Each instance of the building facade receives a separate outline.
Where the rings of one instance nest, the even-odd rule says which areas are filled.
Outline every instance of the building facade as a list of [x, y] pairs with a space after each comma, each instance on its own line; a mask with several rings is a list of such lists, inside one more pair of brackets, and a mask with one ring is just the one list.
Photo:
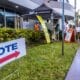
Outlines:
[[[57, 19], [58, 20], [60, 25], [61, 25], [62, 8], [62, 0], [1, 0], [0, 5], [0, 27], [4, 27], [17, 28], [24, 28], [25, 24], [22, 24], [26, 22], [28, 24], [30, 24], [26, 26], [32, 26], [36, 20], [35, 15], [38, 14], [40, 15], [46, 20], [54, 19], [54, 23]], [[66, 18], [69, 19], [73, 19], [74, 17], [74, 8], [70, 5], [68, 0], [64, 0], [64, 6], [65, 4], [64, 9], [65, 12], [64, 13]], [[28, 19], [28, 23], [27, 21]]]

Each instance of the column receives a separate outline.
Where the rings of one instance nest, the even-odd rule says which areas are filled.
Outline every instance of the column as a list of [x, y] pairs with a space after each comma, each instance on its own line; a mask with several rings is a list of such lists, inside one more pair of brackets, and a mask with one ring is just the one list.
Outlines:
[[4, 27], [6, 28], [7, 27], [6, 24], [6, 12], [4, 7]]
[[20, 28], [23, 29], [23, 17], [20, 17]]
[[14, 19], [15, 29], [17, 29], [17, 17], [15, 15]]

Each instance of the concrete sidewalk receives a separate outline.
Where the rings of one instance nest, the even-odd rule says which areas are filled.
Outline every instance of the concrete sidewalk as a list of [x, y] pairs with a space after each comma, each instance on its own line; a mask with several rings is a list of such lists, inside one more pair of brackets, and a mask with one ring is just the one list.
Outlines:
[[77, 52], [72, 64], [68, 73], [65, 80], [80, 80], [80, 47], [77, 51]]

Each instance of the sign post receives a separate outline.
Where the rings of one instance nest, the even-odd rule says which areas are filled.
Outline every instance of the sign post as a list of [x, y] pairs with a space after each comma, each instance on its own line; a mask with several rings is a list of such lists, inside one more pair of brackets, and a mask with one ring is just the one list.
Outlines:
[[64, 0], [62, 0], [62, 55], [64, 55]]

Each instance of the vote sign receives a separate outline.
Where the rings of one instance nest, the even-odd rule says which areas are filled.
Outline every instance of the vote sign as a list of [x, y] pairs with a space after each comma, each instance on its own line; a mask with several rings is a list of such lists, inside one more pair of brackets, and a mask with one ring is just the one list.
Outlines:
[[10, 62], [11, 62], [17, 59], [26, 55], [26, 51], [25, 40], [24, 38], [20, 38], [20, 39], [13, 40], [8, 42], [1, 43], [0, 46], [0, 67], [1, 67], [9, 63]]
[[71, 32], [67, 32], [66, 34], [65, 41], [70, 42], [71, 40], [72, 33]]

